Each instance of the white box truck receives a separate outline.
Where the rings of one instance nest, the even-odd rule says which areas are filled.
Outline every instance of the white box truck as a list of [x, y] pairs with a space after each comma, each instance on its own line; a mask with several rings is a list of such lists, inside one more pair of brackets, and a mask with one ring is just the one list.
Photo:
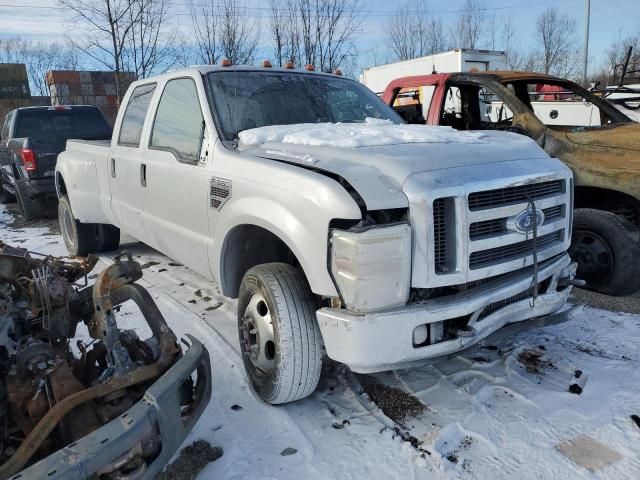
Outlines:
[[506, 70], [506, 53], [502, 51], [467, 49], [456, 49], [451, 51], [373, 67], [365, 69], [360, 77], [360, 81], [378, 95], [382, 95], [386, 87], [391, 81], [401, 77], [416, 75], [423, 75], [431, 73], [442, 73], [476, 71]]

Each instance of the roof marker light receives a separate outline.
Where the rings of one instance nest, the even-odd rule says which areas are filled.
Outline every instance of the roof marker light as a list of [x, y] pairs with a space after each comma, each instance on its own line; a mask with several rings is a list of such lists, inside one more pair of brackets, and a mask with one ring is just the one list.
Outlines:
[[221, 61], [220, 65], [223, 67], [228, 67], [232, 66], [232, 61], [226, 58], [225, 58]]
[[315, 68], [313, 64], [307, 64], [305, 67], [306, 70], [309, 71], [315, 71]]
[[293, 69], [294, 67], [294, 63], [290, 61], [291, 62], [287, 62], [284, 66], [284, 68], [289, 69]]
[[271, 68], [272, 66], [271, 62], [269, 60], [265, 60], [262, 62], [262, 66], [266, 68]]
[[333, 73], [338, 76], [342, 76], [342, 71], [339, 69], [335, 69]]

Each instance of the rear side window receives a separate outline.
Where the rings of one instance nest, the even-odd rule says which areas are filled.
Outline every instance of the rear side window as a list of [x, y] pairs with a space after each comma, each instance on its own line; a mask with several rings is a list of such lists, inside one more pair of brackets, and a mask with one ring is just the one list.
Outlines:
[[103, 116], [97, 108], [89, 107], [52, 107], [44, 109], [35, 109], [19, 110], [16, 117], [16, 123], [14, 131], [14, 138], [21, 138], [28, 137], [50, 141], [63, 141], [69, 139], [101, 140], [110, 138], [111, 128]]
[[204, 121], [199, 101], [195, 82], [189, 78], [182, 78], [169, 81], [166, 85], [159, 103], [153, 127], [150, 146], [157, 149], [168, 150], [172, 152], [181, 160], [192, 162], [198, 160], [204, 131]]
[[142, 85], [135, 88], [128, 102], [120, 129], [118, 144], [122, 145], [139, 147], [141, 135], [145, 119], [153, 93], [156, 87], [156, 83]]

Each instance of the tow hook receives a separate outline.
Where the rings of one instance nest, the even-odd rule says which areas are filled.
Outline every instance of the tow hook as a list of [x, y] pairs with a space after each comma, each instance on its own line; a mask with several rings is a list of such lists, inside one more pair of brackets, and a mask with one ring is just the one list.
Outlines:
[[558, 287], [563, 288], [570, 286], [583, 287], [586, 285], [586, 281], [581, 279], [564, 277], [558, 280]]

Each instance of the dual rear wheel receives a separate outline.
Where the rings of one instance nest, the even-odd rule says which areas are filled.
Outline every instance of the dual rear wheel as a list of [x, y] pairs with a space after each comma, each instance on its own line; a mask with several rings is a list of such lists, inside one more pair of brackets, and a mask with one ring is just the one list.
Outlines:
[[85, 256], [91, 253], [101, 252], [114, 250], [118, 248], [120, 240], [120, 231], [117, 227], [108, 224], [86, 223], [81, 223], [74, 217], [68, 197], [65, 195], [59, 198], [58, 209], [58, 216], [61, 233], [65, 244], [70, 254], [76, 256]]

